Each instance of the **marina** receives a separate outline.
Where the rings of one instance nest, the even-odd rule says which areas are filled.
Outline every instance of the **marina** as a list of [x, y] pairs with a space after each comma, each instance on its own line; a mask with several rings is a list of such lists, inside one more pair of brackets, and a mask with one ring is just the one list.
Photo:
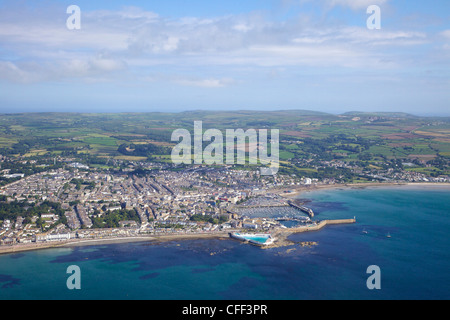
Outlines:
[[[317, 231], [328, 225], [349, 224], [356, 223], [356, 219], [328, 220], [313, 221], [315, 214], [313, 209], [305, 206], [305, 201], [299, 200], [288, 200], [283, 203], [280, 199], [271, 197], [261, 197], [253, 199], [251, 205], [237, 207], [233, 209], [246, 219], [250, 220], [255, 226], [263, 221], [273, 221], [269, 229], [265, 228], [265, 232], [270, 232], [270, 234], [255, 233], [238, 233], [240, 232], [229, 233], [230, 237], [238, 240], [265, 248], [270, 248], [287, 246], [295, 244], [287, 239], [291, 234], [313, 231]], [[281, 202], [285, 205], [280, 206]]]

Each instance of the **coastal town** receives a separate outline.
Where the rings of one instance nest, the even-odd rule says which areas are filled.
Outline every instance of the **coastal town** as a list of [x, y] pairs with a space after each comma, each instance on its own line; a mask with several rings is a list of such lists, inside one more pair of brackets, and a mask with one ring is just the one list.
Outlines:
[[[16, 181], [5, 185], [0, 190], [0, 211], [4, 215], [0, 227], [0, 245], [9, 247], [26, 244], [43, 244], [85, 240], [128, 238], [175, 235], [210, 235], [246, 231], [270, 233], [285, 227], [278, 219], [267, 217], [252, 217], [246, 214], [246, 209], [269, 207], [289, 207], [292, 203], [291, 198], [297, 191], [343, 185], [329, 179], [320, 180], [289, 175], [261, 176], [258, 170], [240, 170], [227, 165], [220, 168], [201, 166], [179, 169], [158, 164], [130, 162], [128, 168], [120, 172], [99, 170], [77, 162], [68, 162], [64, 167], [26, 176], [15, 174]], [[404, 172], [400, 174], [387, 171], [382, 175], [374, 175], [374, 183], [381, 183], [379, 179], [393, 183], [422, 182], [450, 182], [448, 177], [433, 178], [417, 173]], [[16, 208], [20, 211], [8, 216], [8, 208]], [[301, 223], [315, 224], [320, 223], [306, 218]], [[341, 165], [337, 162], [332, 165]]]
[[[147, 175], [138, 175], [131, 172], [117, 173], [108, 173], [91, 170], [78, 163], [72, 163], [65, 169], [52, 170], [32, 175], [2, 187], [0, 192], [5, 204], [24, 203], [26, 208], [49, 204], [60, 204], [59, 214], [49, 206], [47, 212], [27, 217], [17, 215], [15, 219], [3, 219], [0, 230], [0, 245], [12, 245], [22, 243], [61, 241], [73, 239], [96, 239], [112, 237], [130, 237], [140, 235], [181, 234], [196, 234], [220, 232], [244, 228], [263, 228], [267, 230], [274, 226], [268, 222], [257, 225], [254, 220], [248, 220], [232, 211], [235, 205], [243, 201], [265, 193], [269, 187], [282, 183], [277, 179], [270, 185], [255, 171], [249, 171], [203, 168], [196, 168], [178, 172], [159, 170]], [[107, 219], [113, 215], [115, 219]]]

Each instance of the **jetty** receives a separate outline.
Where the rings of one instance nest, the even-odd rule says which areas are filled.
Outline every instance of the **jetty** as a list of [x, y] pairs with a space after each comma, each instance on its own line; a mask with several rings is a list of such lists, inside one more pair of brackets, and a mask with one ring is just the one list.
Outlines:
[[[289, 246], [295, 244], [295, 243], [287, 239], [291, 234], [307, 232], [312, 231], [316, 231], [320, 230], [326, 226], [330, 225], [351, 224], [356, 223], [356, 218], [353, 219], [328, 220], [316, 222], [301, 226], [289, 228], [282, 228], [278, 229], [274, 232], [273, 232], [272, 236], [274, 240], [271, 244], [264, 246], [263, 248], [267, 249], [279, 247]], [[301, 243], [302, 246], [309, 245], [306, 243]], [[318, 245], [315, 242], [314, 245]]]
[[307, 217], [302, 218], [286, 217], [282, 217], [280, 218], [276, 218], [275, 221], [282, 222], [299, 222], [303, 223], [311, 220]]
[[323, 220], [318, 222], [305, 225], [301, 226], [293, 227], [292, 228], [280, 229], [276, 232], [281, 233], [299, 233], [311, 231], [317, 231], [323, 228], [328, 225], [329, 225], [351, 224], [356, 223], [356, 219], [354, 218], [355, 219], [351, 219], [329, 220]]
[[[287, 239], [292, 234], [313, 231], [317, 231], [329, 225], [351, 224], [356, 223], [356, 218], [352, 219], [326, 220], [318, 221], [295, 227], [289, 228], [278, 228], [271, 234], [242, 234], [238, 232], [233, 232], [229, 233], [229, 237], [243, 241], [250, 244], [256, 245], [262, 248], [267, 249], [288, 246], [295, 244], [296, 243]], [[300, 245], [305, 246], [317, 245], [317, 243], [303, 242]]]

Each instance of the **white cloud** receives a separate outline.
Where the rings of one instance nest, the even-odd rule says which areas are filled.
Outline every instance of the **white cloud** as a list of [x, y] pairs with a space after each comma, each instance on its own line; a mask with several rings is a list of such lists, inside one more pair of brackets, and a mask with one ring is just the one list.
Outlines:
[[244, 23], [239, 23], [237, 24], [232, 27], [234, 31], [235, 30], [240, 32], [244, 32], [244, 33], [249, 31], [253, 29], [252, 26], [248, 25]]
[[89, 79], [91, 82], [93, 78], [100, 77], [104, 79], [107, 74], [111, 75], [114, 72], [126, 69], [126, 64], [122, 61], [98, 57], [91, 59], [76, 59], [62, 60], [50, 62], [42, 62], [28, 61], [22, 62], [0, 61], [0, 79], [21, 83], [32, 83], [46, 81], [50, 81], [70, 79]]
[[287, 7], [295, 5], [302, 5], [306, 3], [312, 2], [322, 4], [325, 8], [331, 9], [337, 6], [349, 8], [353, 10], [362, 10], [366, 9], [371, 5], [376, 5], [381, 6], [388, 3], [391, 0], [281, 0], [283, 6]]
[[440, 35], [444, 37], [445, 38], [450, 39], [450, 28], [449, 30], [445, 30], [441, 32], [440, 31]]
[[175, 83], [185, 86], [191, 86], [207, 88], [220, 88], [228, 86], [234, 84], [234, 80], [229, 78], [217, 79], [209, 78], [211, 79], [179, 79], [175, 80]]
[[[193, 17], [173, 19], [164, 18], [155, 13], [134, 7], [129, 7], [116, 11], [105, 10], [88, 12], [82, 11], [81, 30], [71, 31], [67, 30], [64, 19], [57, 20], [41, 19], [39, 14], [27, 14], [14, 16], [17, 21], [12, 21], [0, 12], [0, 43], [15, 59], [0, 56], [0, 78], [23, 82], [30, 82], [77, 78], [104, 79], [120, 70], [124, 78], [137, 73], [140, 80], [145, 73], [141, 69], [169, 66], [179, 69], [172, 74], [181, 74], [184, 70], [205, 67], [225, 68], [231, 66], [274, 67], [312, 67], [323, 66], [341, 68], [387, 67], [403, 63], [402, 56], [391, 56], [392, 49], [401, 46], [414, 46], [429, 41], [425, 33], [397, 30], [373, 32], [364, 27], [330, 26], [325, 23], [311, 25], [310, 19], [304, 15], [289, 20], [273, 21], [262, 15], [254, 13], [246, 15], [218, 17], [203, 19]], [[185, 76], [173, 82], [184, 85], [210, 88], [227, 86], [233, 83], [231, 77], [218, 79], [205, 71], [196, 78]], [[323, 0], [331, 6], [345, 6], [354, 9], [363, 7], [375, 1]], [[376, 0], [379, 5], [389, 0]], [[449, 37], [448, 30], [441, 34]], [[374, 50], [375, 45], [384, 50]]]
[[99, 18], [103, 20], [107, 19], [120, 20], [142, 20], [146, 22], [152, 21], [156, 21], [160, 18], [158, 14], [150, 11], [146, 11], [138, 7], [132, 6], [127, 6], [118, 11], [106, 10], [99, 10], [91, 12], [86, 12], [86, 17], [95, 19], [99, 19]]
[[354, 10], [366, 9], [367, 8], [371, 5], [376, 5], [380, 6], [388, 2], [388, 0], [326, 0], [326, 4], [331, 7], [339, 6], [348, 7]]

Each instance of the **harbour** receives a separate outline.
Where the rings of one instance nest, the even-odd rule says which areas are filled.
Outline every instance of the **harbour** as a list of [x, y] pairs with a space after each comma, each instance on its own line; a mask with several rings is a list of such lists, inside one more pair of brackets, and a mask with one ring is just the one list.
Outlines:
[[263, 248], [273, 248], [287, 246], [295, 244], [287, 238], [294, 233], [301, 233], [313, 231], [318, 231], [326, 226], [335, 225], [352, 224], [356, 223], [356, 218], [352, 219], [345, 219], [327, 220], [310, 222], [299, 226], [288, 228], [277, 228], [273, 233], [269, 234], [247, 233], [230, 232], [229, 234], [231, 238], [235, 239], [251, 244], [259, 246]]

